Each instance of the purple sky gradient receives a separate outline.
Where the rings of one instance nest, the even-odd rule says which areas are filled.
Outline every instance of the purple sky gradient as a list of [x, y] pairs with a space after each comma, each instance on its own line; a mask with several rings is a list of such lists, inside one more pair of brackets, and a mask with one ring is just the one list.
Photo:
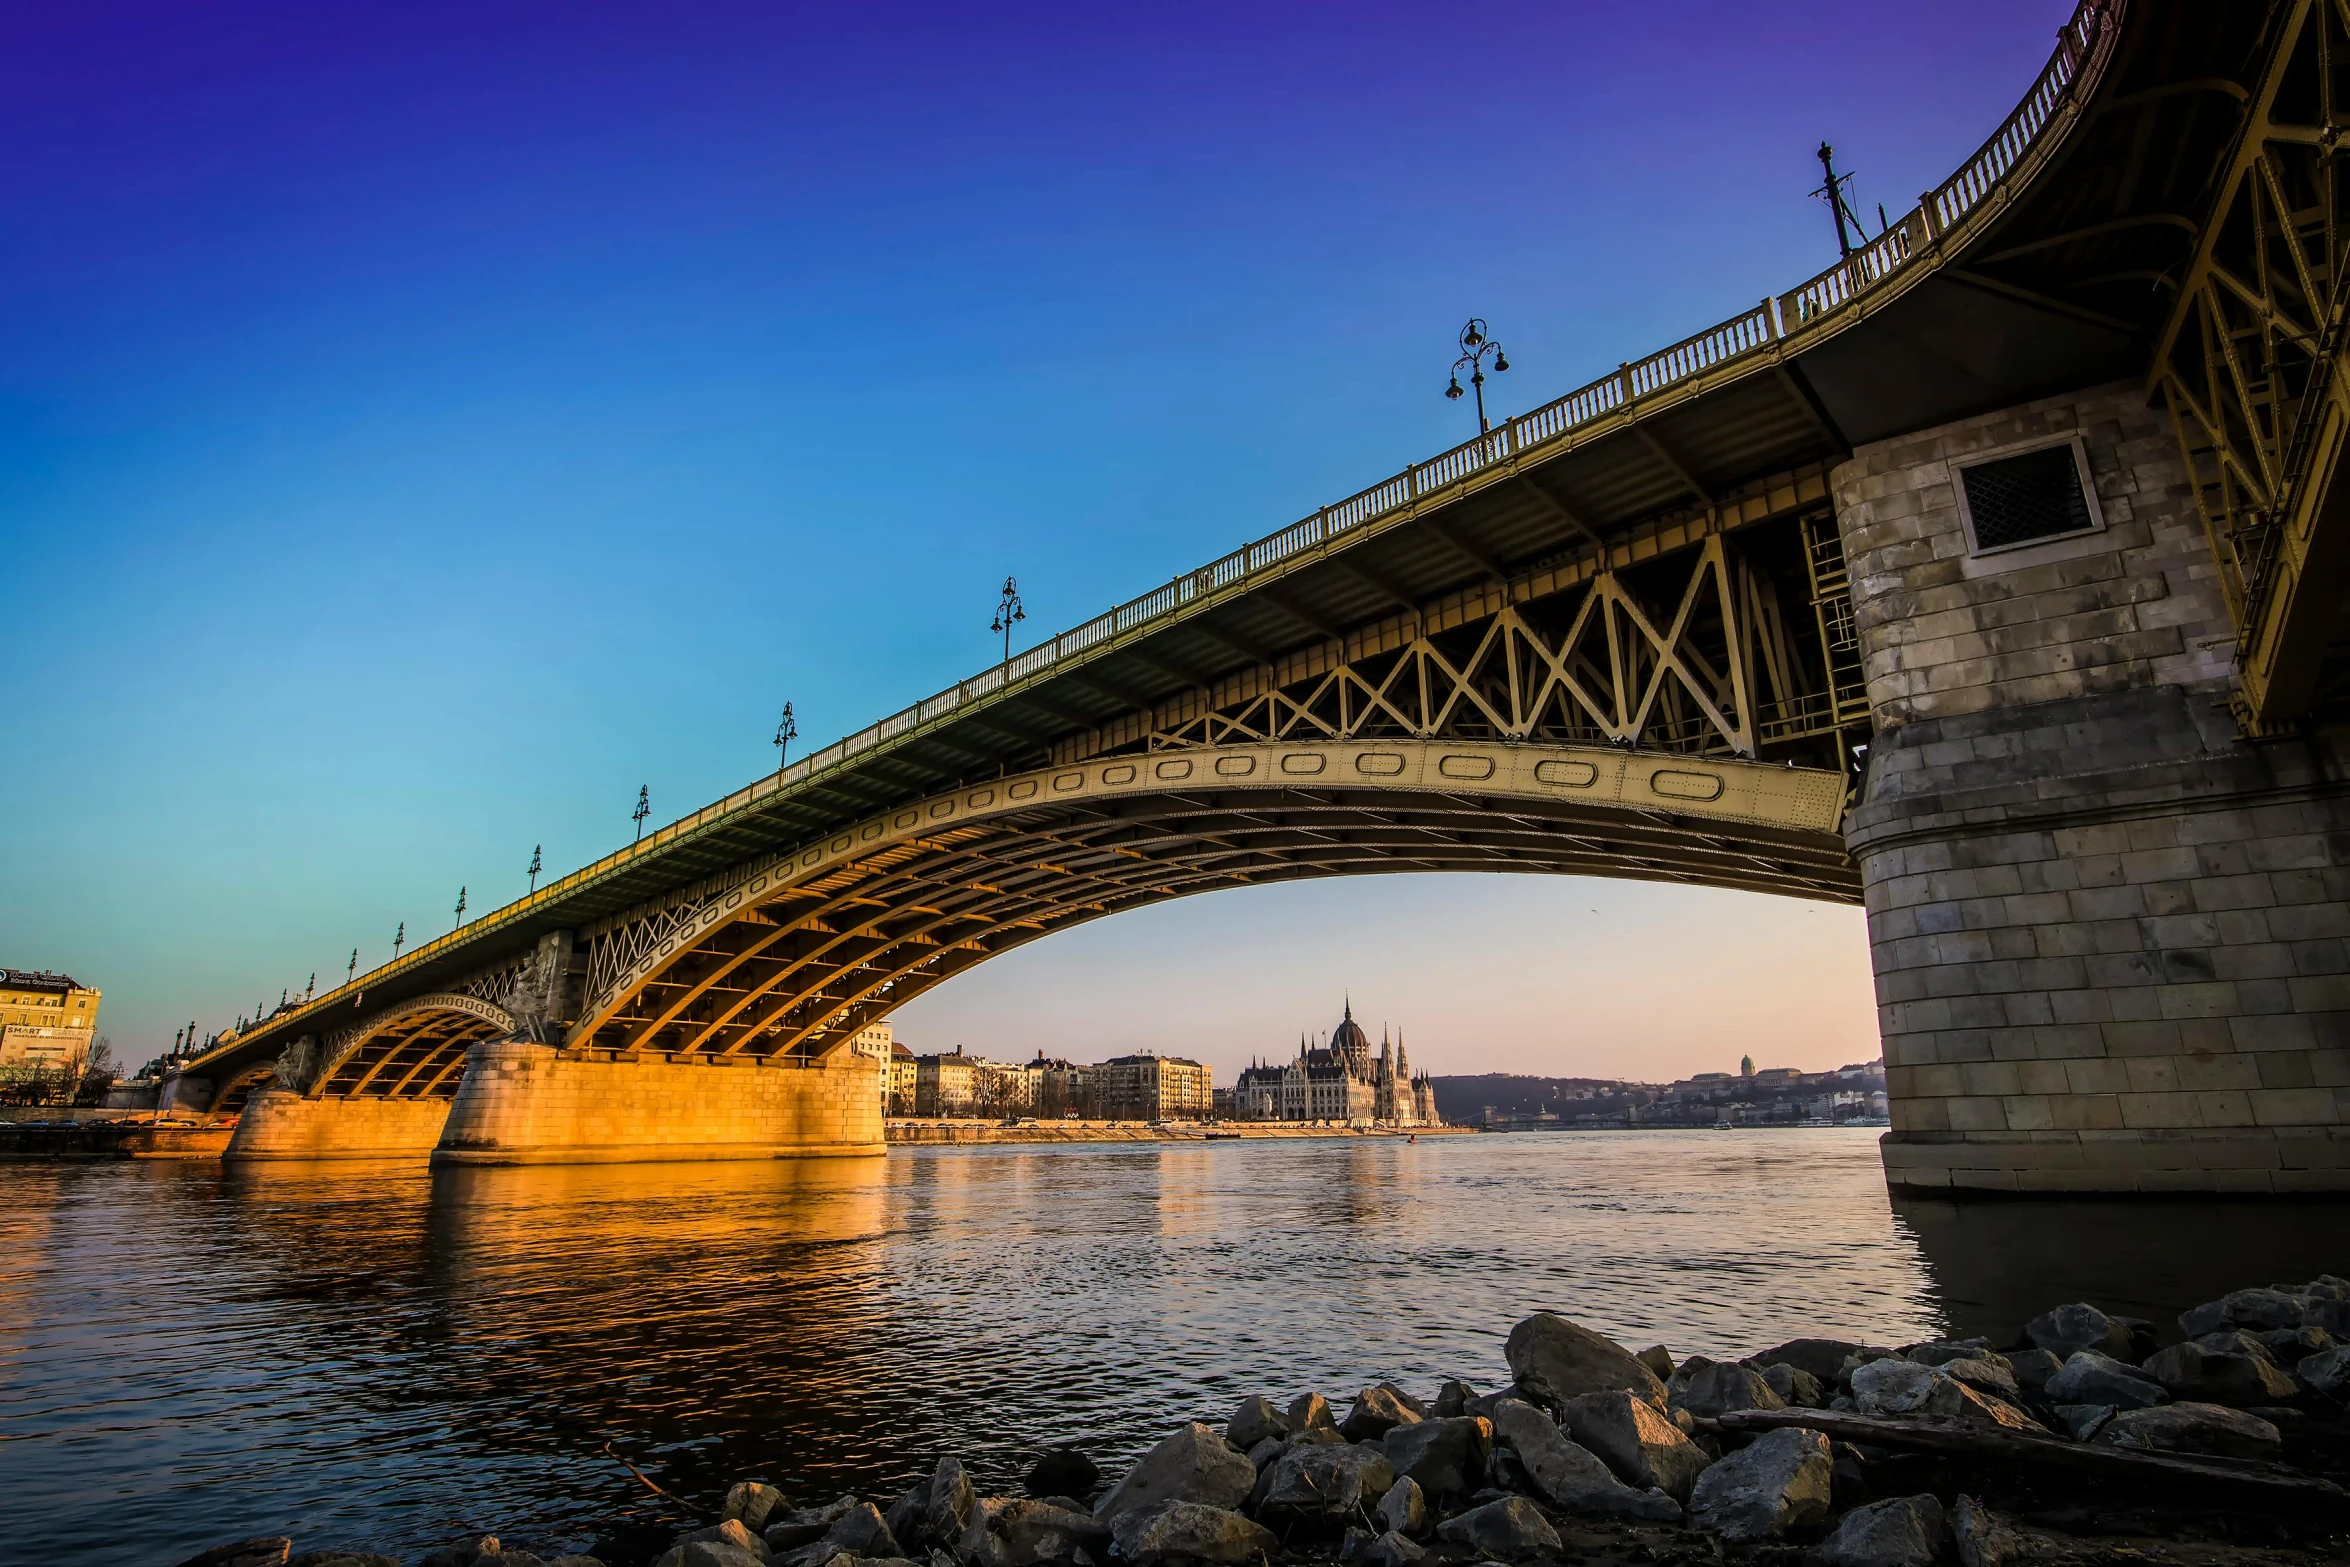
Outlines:
[[[14, 586], [0, 641], [10, 712], [0, 844], [0, 964], [65, 968], [108, 992], [101, 1026], [137, 1061], [192, 1015], [209, 1032], [280, 990], [446, 928], [460, 883], [476, 913], [519, 893], [532, 845], [565, 870], [624, 841], [640, 783], [665, 821], [766, 769], [776, 708], [790, 698], [813, 746], [987, 664], [994, 587], [1017, 571], [1041, 636], [1474, 433], [1440, 394], [1460, 319], [1485, 315], [1511, 352], [1499, 408], [1527, 408], [1807, 277], [1833, 257], [1811, 148], [1835, 140], [1865, 209], [1901, 210], [1970, 154], [2029, 85], [2067, 8], [2040, 0], [1919, 5], [1075, 6], [16, 6], [0, 26], [0, 522]], [[1333, 1022], [1340, 991], [1406, 1030], [1427, 1066], [1667, 1075], [1757, 1057], [1824, 1066], [1876, 1051], [1859, 917], [1762, 899], [1587, 883], [1407, 877], [1206, 897], [1040, 944], [919, 1001], [899, 1021], [916, 1044], [1083, 1054], [1147, 1043], [1231, 1065]]]

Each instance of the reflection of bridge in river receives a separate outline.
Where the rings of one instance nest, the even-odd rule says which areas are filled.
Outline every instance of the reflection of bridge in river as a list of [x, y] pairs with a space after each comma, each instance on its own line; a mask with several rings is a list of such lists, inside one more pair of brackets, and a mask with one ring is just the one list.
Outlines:
[[962, 970], [1056, 929], [1172, 897], [1313, 876], [1468, 869], [1636, 877], [1868, 904], [1895, 1121], [1887, 1165], [1902, 1185], [2283, 1189], [2349, 1180], [2350, 828], [2329, 705], [2341, 691], [2342, 504], [2332, 487], [2350, 418], [2334, 137], [2346, 112], [2308, 85], [2350, 40], [2336, 8], [2295, 0], [2224, 8], [2092, 1], [2077, 13], [2026, 98], [1973, 159], [1883, 234], [1817, 278], [1058, 636], [204, 1055], [175, 1091], [248, 1113], [240, 1153], [437, 1145], [445, 1160], [663, 1157], [876, 1146], [877, 1096], [844, 1046], [860, 1028]]

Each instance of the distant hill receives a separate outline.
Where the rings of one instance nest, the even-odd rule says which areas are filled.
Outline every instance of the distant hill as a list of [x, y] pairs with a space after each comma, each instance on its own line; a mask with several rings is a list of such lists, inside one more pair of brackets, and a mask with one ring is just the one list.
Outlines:
[[1487, 1105], [1504, 1115], [1532, 1115], [1544, 1112], [1569, 1113], [1596, 1108], [1589, 1097], [1569, 1106], [1578, 1094], [1611, 1098], [1624, 1086], [1619, 1080], [1572, 1077], [1556, 1078], [1495, 1073], [1457, 1076], [1437, 1076], [1432, 1079], [1440, 1116], [1448, 1122], [1474, 1121]]

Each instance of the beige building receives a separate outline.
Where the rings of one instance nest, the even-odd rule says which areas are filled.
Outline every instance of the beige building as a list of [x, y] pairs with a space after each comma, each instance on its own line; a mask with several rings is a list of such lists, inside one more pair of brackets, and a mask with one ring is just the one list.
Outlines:
[[1107, 1119], [1154, 1120], [1173, 1118], [1204, 1118], [1212, 1113], [1214, 1102], [1211, 1070], [1203, 1064], [1189, 1059], [1143, 1052], [1111, 1059], [1092, 1068], [1092, 1084], [1101, 1116]]
[[60, 973], [0, 969], [0, 1067], [33, 1067], [77, 1070], [89, 1059], [101, 994]]
[[1439, 1124], [1432, 1082], [1426, 1073], [1414, 1073], [1400, 1036], [1392, 1043], [1383, 1035], [1375, 1057], [1366, 1033], [1352, 1018], [1350, 1001], [1327, 1046], [1311, 1048], [1301, 1039], [1297, 1056], [1289, 1062], [1255, 1063], [1243, 1070], [1231, 1098], [1231, 1114], [1240, 1119], [1342, 1122], [1363, 1125], [1381, 1124], [1408, 1127]]
[[1056, 1058], [1047, 1058], [1041, 1051], [1023, 1068], [1028, 1080], [1029, 1102], [1038, 1114], [1050, 1116], [1090, 1116], [1094, 1110], [1093, 1068]]
[[896, 1042], [892, 1025], [876, 1022], [862, 1029], [852, 1039], [848, 1048], [853, 1054], [877, 1061], [880, 1067], [880, 1095], [884, 1116], [911, 1114], [915, 1091], [915, 1058], [908, 1048]]

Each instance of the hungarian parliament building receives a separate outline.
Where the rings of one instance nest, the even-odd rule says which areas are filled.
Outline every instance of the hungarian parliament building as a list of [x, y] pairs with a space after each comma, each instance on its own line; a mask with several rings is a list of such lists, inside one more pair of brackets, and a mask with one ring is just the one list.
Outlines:
[[1400, 1035], [1392, 1044], [1383, 1036], [1375, 1054], [1365, 1031], [1354, 1021], [1348, 1001], [1343, 1018], [1324, 1047], [1310, 1047], [1301, 1039], [1296, 1057], [1286, 1062], [1253, 1064], [1241, 1073], [1231, 1093], [1232, 1114], [1239, 1119], [1292, 1121], [1367, 1122], [1409, 1127], [1439, 1125], [1433, 1085], [1427, 1073], [1413, 1074]]

